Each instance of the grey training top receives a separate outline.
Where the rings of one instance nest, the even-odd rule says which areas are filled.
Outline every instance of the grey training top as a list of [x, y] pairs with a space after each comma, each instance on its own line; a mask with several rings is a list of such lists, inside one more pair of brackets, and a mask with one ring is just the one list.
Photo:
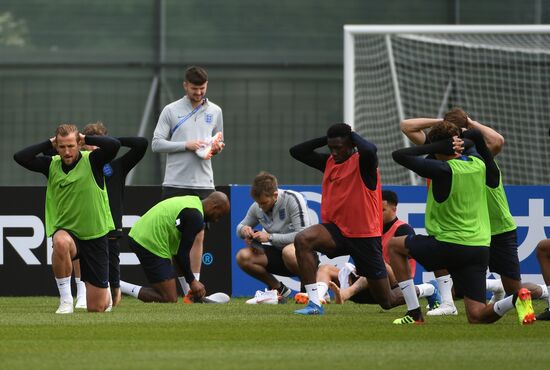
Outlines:
[[306, 199], [300, 193], [290, 190], [285, 190], [279, 189], [277, 200], [271, 212], [266, 213], [260, 208], [256, 202], [251, 205], [245, 217], [238, 225], [236, 231], [237, 235], [244, 239], [241, 230], [245, 225], [255, 228], [259, 223], [267, 232], [273, 236], [272, 245], [276, 247], [281, 248], [294, 242], [294, 238], [296, 234], [311, 225]]
[[214, 189], [214, 182], [211, 161], [202, 159], [192, 151], [186, 151], [185, 146], [187, 141], [194, 140], [207, 140], [219, 131], [223, 132], [223, 123], [222, 110], [219, 106], [208, 100], [192, 115], [187, 118], [172, 135], [171, 130], [181, 121], [193, 111], [191, 101], [185, 96], [180, 99], [165, 106], [161, 113], [153, 135], [152, 144], [152, 152], [167, 153], [164, 181], [162, 185], [170, 187], [204, 189]]

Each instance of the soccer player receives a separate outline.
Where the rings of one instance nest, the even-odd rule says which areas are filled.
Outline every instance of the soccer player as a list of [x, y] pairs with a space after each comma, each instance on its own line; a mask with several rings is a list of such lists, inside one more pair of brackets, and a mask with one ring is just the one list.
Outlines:
[[[78, 256], [80, 260], [81, 277], [86, 283], [87, 311], [102, 312], [108, 308], [110, 299], [108, 288], [108, 252], [107, 233], [115, 228], [109, 208], [108, 197], [102, 168], [115, 157], [120, 145], [117, 140], [109, 137], [94, 137], [81, 134], [73, 124], [62, 124], [57, 127], [54, 137], [41, 143], [30, 146], [16, 153], [13, 158], [22, 166], [32, 171], [44, 174], [48, 178], [45, 210], [47, 235], [52, 237], [53, 244], [52, 267], [60, 295], [60, 305], [55, 313], [66, 314], [74, 312], [70, 281], [72, 272], [72, 260]], [[79, 151], [82, 144], [93, 145], [100, 148], [92, 152]], [[52, 157], [38, 155], [54, 147], [59, 154]]]
[[[257, 292], [255, 297], [247, 301], [248, 304], [285, 302], [292, 291], [272, 275], [274, 274], [291, 277], [299, 275], [299, 271], [293, 242], [296, 234], [311, 225], [306, 201], [300, 193], [290, 190], [278, 189], [277, 178], [272, 174], [265, 172], [261, 172], [254, 178], [251, 189], [251, 195], [255, 202], [250, 206], [244, 219], [237, 225], [236, 232], [239, 237], [245, 240], [247, 246], [241, 249], [236, 256], [237, 263], [246, 273], [267, 285], [268, 290]], [[253, 230], [259, 223], [264, 230]]]
[[151, 287], [143, 287], [120, 281], [122, 293], [131, 295], [145, 302], [153, 302], [174, 303], [178, 301], [174, 269], [172, 265], [172, 259], [178, 265], [191, 289], [194, 299], [199, 300], [205, 296], [205, 286], [196, 279], [191, 269], [190, 260], [190, 252], [197, 234], [203, 231], [205, 222], [216, 222], [229, 212], [230, 205], [227, 197], [224, 193], [216, 191], [201, 201], [198, 196], [179, 196], [166, 199], [154, 206], [135, 223], [129, 234], [129, 245], [139, 259]]
[[[527, 324], [534, 322], [534, 317], [529, 290], [521, 289], [513, 295], [488, 306], [485, 302], [485, 273], [489, 259], [489, 247], [491, 239], [491, 229], [487, 204], [487, 185], [491, 182], [490, 175], [494, 173], [495, 164], [492, 156], [484, 142], [482, 134], [477, 130], [469, 130], [465, 135], [473, 140], [481, 159], [474, 155], [466, 156], [461, 154], [462, 141], [458, 139], [461, 130], [451, 122], [444, 121], [432, 127], [428, 135], [429, 144], [397, 150], [391, 154], [396, 162], [424, 177], [431, 179], [426, 207], [426, 228], [430, 236], [397, 237], [391, 240], [389, 247], [391, 264], [406, 300], [408, 311], [404, 317], [395, 320], [393, 324], [407, 324], [423, 322], [423, 318], [418, 301], [413, 289], [406, 257], [411, 256], [431, 271], [445, 269], [449, 271], [455, 284], [464, 294], [464, 303], [469, 323], [490, 323], [498, 320], [506, 312], [516, 306], [520, 323]], [[421, 157], [426, 154], [433, 155], [435, 159]]]
[[[376, 301], [385, 309], [399, 305], [403, 298], [391, 291], [383, 258], [381, 241], [382, 229], [382, 206], [380, 178], [378, 172], [377, 147], [352, 131], [350, 126], [344, 123], [338, 123], [328, 128], [326, 136], [307, 141], [290, 148], [291, 156], [323, 173], [321, 213], [322, 224], [313, 225], [300, 232], [295, 238], [296, 255], [300, 271], [300, 276], [309, 298], [309, 303], [304, 309], [296, 310], [297, 314], [311, 315], [324, 314], [318, 293], [316, 281], [316, 251], [331, 257], [342, 255], [351, 255], [357, 266], [358, 274], [365, 277], [368, 281], [370, 289]], [[315, 152], [315, 150], [327, 146], [331, 154]]]
[[[518, 291], [522, 286], [528, 288], [534, 297], [540, 297], [544, 291], [537, 285], [527, 283], [522, 285], [521, 281], [520, 266], [517, 250], [518, 246], [517, 241], [516, 224], [510, 212], [502, 180], [502, 176], [499, 167], [497, 165], [488, 167], [487, 196], [489, 216], [491, 225], [491, 239], [489, 265], [489, 271], [500, 274], [505, 293], [511, 295]], [[445, 114], [444, 120], [452, 123], [464, 130], [475, 129], [480, 131], [487, 146], [493, 157], [500, 153], [504, 144], [504, 138], [495, 130], [472, 119], [460, 108], [455, 108]], [[401, 123], [402, 131], [417, 145], [423, 144], [426, 140], [423, 130], [441, 121], [437, 119], [417, 118], [415, 119], [405, 120]], [[443, 300], [441, 307], [429, 312], [428, 315], [434, 315], [457, 314], [450, 289], [452, 285], [452, 281], [446, 273], [436, 272], [436, 276], [441, 276], [437, 279], [441, 284]], [[499, 283], [489, 278], [486, 283], [489, 290], [494, 290]], [[449, 280], [449, 284], [444, 283]]]
[[[185, 96], [165, 106], [160, 115], [153, 135], [152, 144], [152, 152], [166, 153], [165, 177], [162, 186], [162, 200], [174, 196], [195, 195], [203, 199], [215, 191], [211, 157], [219, 153], [225, 145], [222, 140], [223, 124], [222, 109], [217, 105], [205, 97], [208, 85], [208, 74], [204, 68], [197, 66], [192, 66], [186, 69], [183, 85]], [[203, 231], [198, 233], [191, 254], [191, 265], [195, 278], [199, 280], [202, 260], [204, 235]], [[185, 295], [190, 290], [184, 277], [179, 277]]]
[[[329, 264], [320, 265], [317, 273], [318, 295], [323, 298], [329, 287], [335, 293], [336, 299], [336, 303], [343, 303], [343, 301], [350, 299], [357, 303], [376, 303], [368, 292], [362, 292], [368, 288], [368, 281], [363, 277], [357, 276], [355, 272], [355, 266], [350, 263], [348, 263], [341, 269]], [[414, 229], [408, 224], [398, 219], [397, 214], [398, 197], [396, 193], [390, 190], [382, 190], [383, 221], [382, 250], [390, 285], [394, 289], [397, 285], [397, 281], [389, 264], [390, 263], [387, 248], [387, 244], [393, 237], [407, 235], [415, 235]], [[429, 292], [430, 307], [439, 305], [439, 296], [436, 289], [431, 289], [422, 285], [419, 292], [419, 297], [424, 297]], [[306, 293], [296, 293], [295, 297], [296, 303], [307, 303], [308, 299]], [[411, 273], [411, 278], [414, 278], [416, 266], [416, 262], [412, 257], [409, 261]], [[349, 277], [352, 277], [352, 283], [347, 282]], [[436, 286], [436, 282], [434, 281], [429, 283]]]
[[[142, 137], [117, 137], [122, 147], [130, 148], [125, 154], [115, 159], [103, 167], [103, 172], [105, 179], [109, 200], [109, 204], [114, 223], [115, 230], [110, 231], [108, 235], [109, 253], [109, 284], [112, 296], [113, 306], [117, 306], [121, 299], [120, 284], [120, 249], [119, 240], [123, 236], [122, 229], [123, 203], [126, 177], [128, 174], [144, 156], [148, 145], [147, 139]], [[83, 130], [84, 135], [104, 136], [107, 135], [107, 129], [102, 122], [97, 122], [86, 125]], [[82, 149], [92, 151], [98, 148], [92, 145], [84, 145]]]

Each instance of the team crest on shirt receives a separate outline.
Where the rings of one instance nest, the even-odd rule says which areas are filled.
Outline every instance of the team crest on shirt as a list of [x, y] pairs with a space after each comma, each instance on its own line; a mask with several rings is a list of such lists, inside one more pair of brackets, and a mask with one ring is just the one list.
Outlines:
[[205, 114], [205, 122], [208, 123], [212, 123], [213, 121], [213, 114]]
[[282, 209], [280, 209], [279, 212], [279, 216], [280, 220], [284, 220], [286, 216], [286, 213], [284, 208]]

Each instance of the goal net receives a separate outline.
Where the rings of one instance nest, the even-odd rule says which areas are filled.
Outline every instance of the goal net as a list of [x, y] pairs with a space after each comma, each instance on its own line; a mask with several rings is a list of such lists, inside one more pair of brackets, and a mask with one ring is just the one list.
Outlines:
[[424, 117], [440, 117], [452, 107], [461, 107], [474, 119], [495, 129], [504, 136], [505, 145], [497, 160], [503, 172], [503, 181], [508, 184], [550, 184], [549, 157], [550, 140], [548, 133], [550, 122], [550, 26], [344, 26], [344, 120], [352, 125], [357, 132], [378, 146], [379, 164], [383, 184], [417, 184], [419, 179], [391, 159], [391, 151], [411, 144], [400, 132], [399, 123], [403, 118]]

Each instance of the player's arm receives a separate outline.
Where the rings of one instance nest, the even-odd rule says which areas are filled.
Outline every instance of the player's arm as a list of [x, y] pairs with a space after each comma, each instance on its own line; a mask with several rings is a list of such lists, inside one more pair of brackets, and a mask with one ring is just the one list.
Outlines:
[[352, 141], [357, 148], [359, 155], [359, 160], [361, 176], [365, 185], [371, 190], [375, 190], [377, 183], [377, 168], [378, 166], [377, 149], [376, 145], [366, 140], [356, 133], [352, 131], [351, 136]]
[[451, 155], [457, 152], [453, 139], [447, 139], [433, 143], [396, 150], [392, 154], [394, 161], [415, 172], [419, 175], [433, 180], [432, 187], [434, 198], [437, 202], [441, 202], [447, 199], [451, 189], [452, 181], [452, 171], [449, 165], [446, 161], [434, 159], [429, 157], [422, 157], [427, 154], [446, 154]]
[[91, 152], [89, 157], [92, 167], [103, 168], [104, 165], [112, 161], [116, 156], [121, 144], [118, 140], [112, 137], [106, 136], [96, 136], [84, 135], [80, 134], [80, 139], [84, 141], [87, 145], [95, 146], [99, 148]]
[[121, 137], [117, 138], [121, 144], [121, 146], [130, 148], [131, 149], [119, 158], [123, 171], [124, 175], [128, 174], [133, 167], [143, 158], [146, 152], [148, 145], [148, 140], [143, 137]]
[[451, 171], [450, 166], [444, 161], [423, 157], [424, 155], [433, 154], [442, 154], [451, 155], [455, 152], [453, 148], [453, 143], [452, 139], [448, 139], [432, 143], [396, 150], [391, 154], [395, 162], [413, 171], [423, 177], [433, 179], [442, 176], [451, 176]]
[[38, 172], [43, 174], [48, 177], [51, 160], [51, 156], [39, 156], [40, 153], [52, 151], [53, 147], [52, 138], [43, 142], [30, 146], [19, 151], [14, 154], [13, 158], [17, 163], [25, 168], [34, 172]]
[[169, 153], [180, 152], [188, 150], [196, 151], [202, 142], [198, 140], [186, 141], [172, 141], [171, 139], [172, 135], [170, 121], [171, 112], [166, 106], [161, 113], [153, 134], [152, 145], [152, 152]]
[[476, 129], [480, 131], [483, 136], [484, 140], [492, 155], [494, 156], [498, 155], [501, 151], [504, 144], [504, 137], [495, 130], [488, 126], [482, 124], [468, 117], [468, 129]]
[[407, 137], [412, 142], [417, 145], [423, 145], [426, 140], [426, 136], [424, 130], [429, 129], [435, 125], [439, 123], [443, 122], [443, 119], [435, 118], [414, 118], [401, 121], [400, 126], [401, 130]]
[[254, 232], [253, 228], [257, 226], [259, 222], [258, 220], [258, 216], [256, 212], [257, 205], [254, 202], [249, 208], [245, 217], [236, 227], [236, 234], [241, 238], [247, 241], [247, 242], [251, 242]]
[[196, 208], [184, 208], [179, 214], [176, 222], [176, 226], [181, 233], [181, 239], [177, 254], [174, 259], [180, 268], [195, 297], [198, 298], [202, 298], [205, 294], [205, 289], [202, 283], [196, 280], [191, 269], [190, 258], [189, 254], [196, 236], [204, 227], [204, 219], [201, 213]]
[[470, 129], [462, 133], [464, 137], [474, 142], [475, 146], [477, 152], [479, 157], [485, 162], [486, 170], [486, 185], [491, 188], [495, 188], [499, 186], [500, 182], [500, 170], [495, 162], [491, 151], [486, 144], [485, 137], [480, 130], [474, 129]]
[[309, 166], [317, 169], [324, 172], [329, 155], [328, 153], [317, 153], [315, 150], [322, 147], [327, 145], [327, 138], [328, 137], [324, 136], [319, 138], [313, 139], [294, 146], [290, 148], [290, 155], [297, 160]]

